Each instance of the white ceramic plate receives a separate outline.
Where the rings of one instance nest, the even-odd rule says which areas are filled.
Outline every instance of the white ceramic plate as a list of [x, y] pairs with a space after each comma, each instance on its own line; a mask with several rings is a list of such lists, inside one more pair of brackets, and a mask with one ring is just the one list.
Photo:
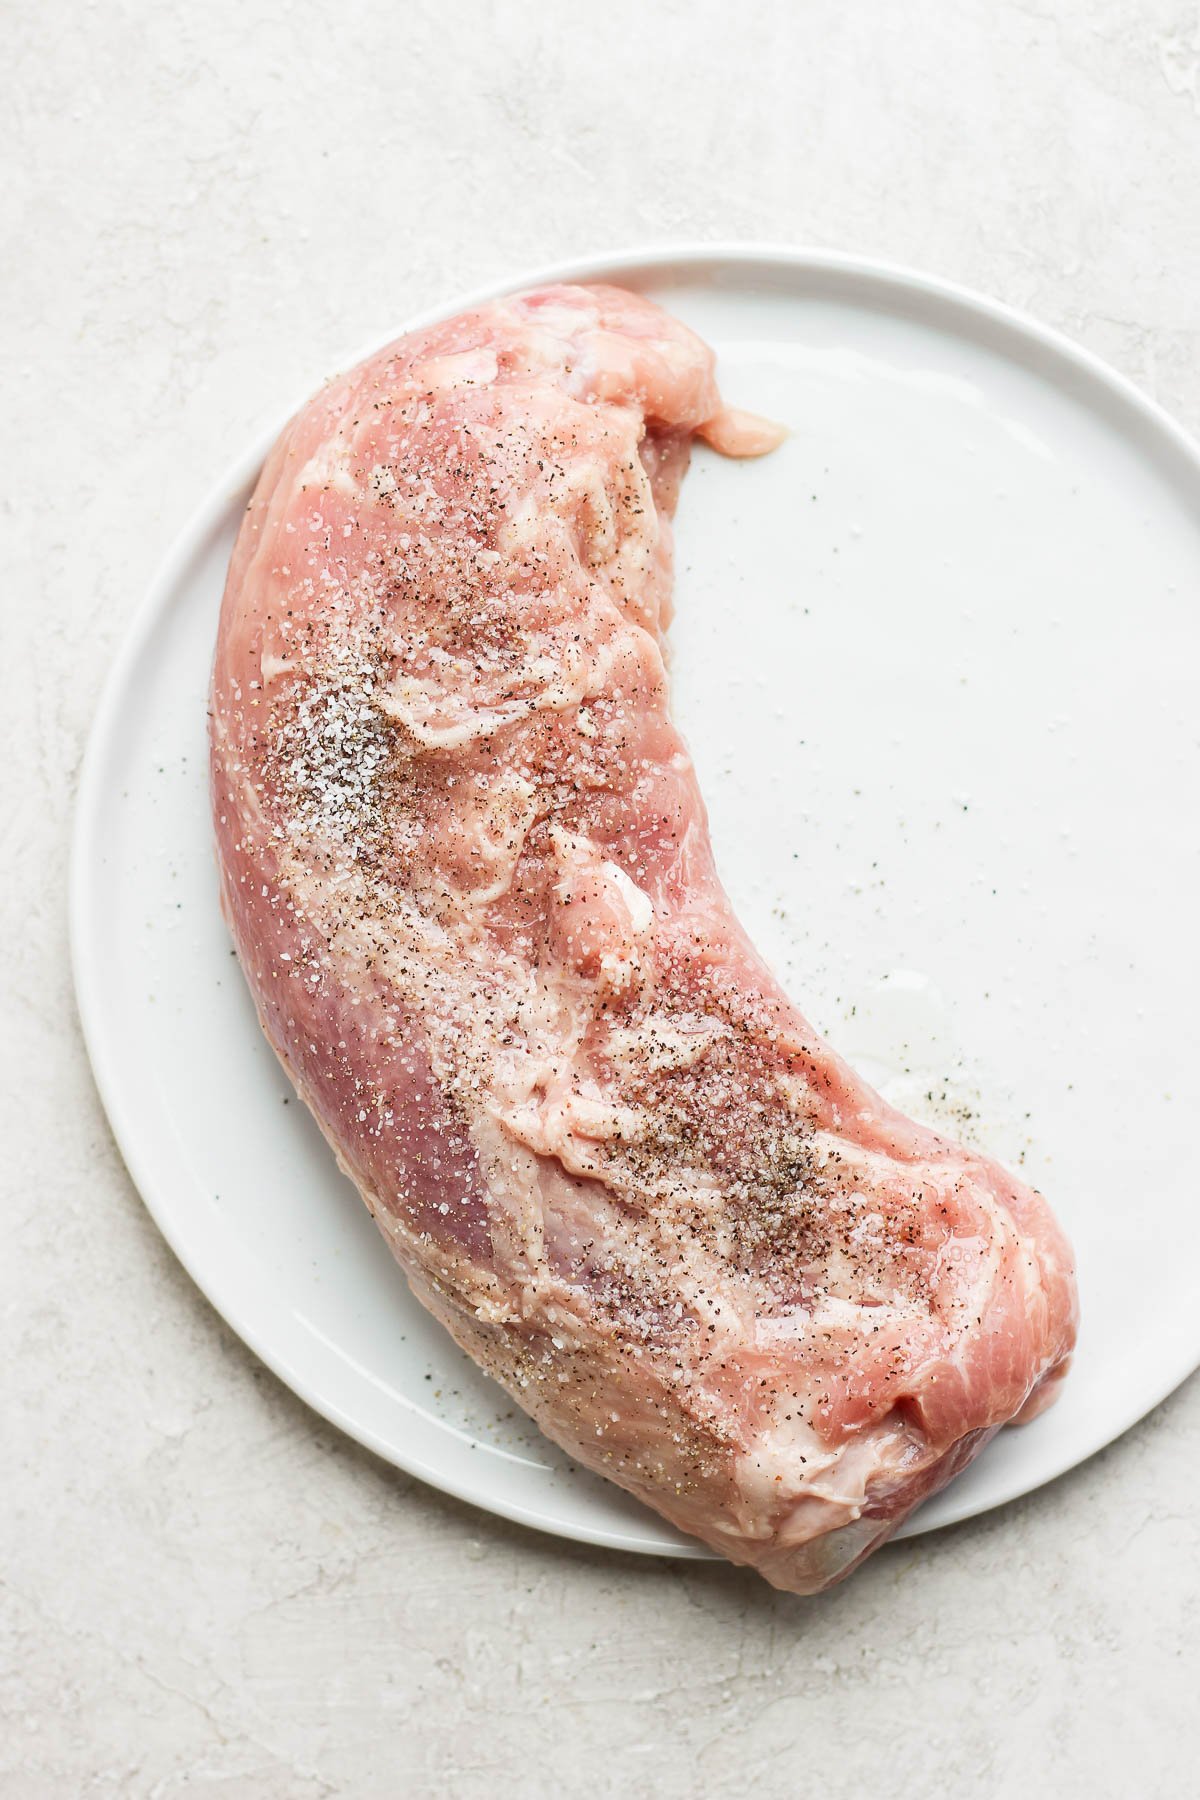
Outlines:
[[[1084, 1321], [1076, 1367], [1058, 1406], [1032, 1426], [1007, 1433], [907, 1527], [915, 1532], [960, 1519], [1034, 1488], [1094, 1452], [1153, 1406], [1200, 1361], [1194, 1243], [1194, 1122], [1200, 1085], [1200, 744], [1194, 697], [1200, 654], [1200, 455], [1157, 408], [1087, 354], [1003, 308], [926, 278], [833, 255], [712, 248], [612, 258], [521, 278], [614, 278], [650, 292], [716, 345], [727, 399], [785, 420], [793, 435], [772, 459], [740, 466], [698, 452], [679, 510], [675, 698], [708, 797], [719, 861], [736, 906], [809, 1015], [898, 1101], [1013, 1160], [1051, 1196], [1078, 1249]], [[654, 1553], [708, 1554], [551, 1448], [422, 1312], [265, 1045], [218, 914], [206, 795], [205, 694], [224, 571], [240, 515], [274, 429], [229, 472], [170, 554], [111, 676], [89, 744], [79, 803], [70, 910], [79, 1004], [98, 1084], [129, 1168], [160, 1227], [201, 1288], [252, 1348], [317, 1411], [394, 1463], [482, 1507], [578, 1539]]]

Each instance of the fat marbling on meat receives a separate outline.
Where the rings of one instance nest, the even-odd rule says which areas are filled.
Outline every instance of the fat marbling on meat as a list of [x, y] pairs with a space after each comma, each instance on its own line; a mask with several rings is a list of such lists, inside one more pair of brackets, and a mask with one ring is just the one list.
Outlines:
[[707, 346], [648, 300], [611, 287], [551, 287], [488, 305], [405, 337], [325, 387], [283, 432], [262, 473], [232, 555], [211, 693], [212, 789], [224, 908], [265, 1032], [422, 1300], [557, 1443], [720, 1552], [801, 1593], [839, 1579], [1007, 1422], [1044, 1404], [1066, 1366], [1076, 1326], [1071, 1254], [1043, 1198], [992, 1161], [900, 1116], [846, 1066], [783, 993], [734, 918], [717, 876], [693, 766], [669, 713], [663, 639], [671, 608], [672, 510], [694, 436], [734, 456], [770, 449], [771, 428], [722, 407]]

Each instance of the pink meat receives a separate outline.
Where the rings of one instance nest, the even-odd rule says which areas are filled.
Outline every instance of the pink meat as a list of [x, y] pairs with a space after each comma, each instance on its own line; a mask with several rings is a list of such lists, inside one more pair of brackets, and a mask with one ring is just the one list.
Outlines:
[[1042, 1197], [990, 1161], [903, 1118], [851, 1072], [782, 993], [734, 918], [715, 871], [695, 772], [669, 714], [663, 635], [670, 614], [671, 511], [695, 434], [733, 455], [769, 449], [773, 433], [721, 407], [707, 347], [652, 303], [616, 289], [559, 287], [518, 296], [410, 335], [326, 387], [288, 427], [267, 462], [238, 539], [224, 597], [212, 690], [212, 782], [224, 906], [266, 1033], [425, 1304], [558, 1444], [721, 1552], [798, 1593], [822, 1588], [851, 1569], [1006, 1423], [1041, 1406], [1066, 1368], [1077, 1312], [1070, 1252]]

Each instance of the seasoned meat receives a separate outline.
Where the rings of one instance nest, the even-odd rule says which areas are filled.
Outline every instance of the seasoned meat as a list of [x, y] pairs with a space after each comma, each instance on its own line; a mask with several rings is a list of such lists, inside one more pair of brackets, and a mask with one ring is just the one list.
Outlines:
[[695, 435], [734, 456], [769, 450], [777, 433], [720, 405], [709, 349], [649, 301], [615, 289], [557, 287], [520, 295], [409, 335], [326, 387], [286, 429], [265, 466], [234, 551], [220, 622], [211, 705], [212, 790], [225, 911], [266, 1033], [424, 1303], [558, 1444], [727, 1556], [800, 1593], [841, 1577], [1006, 1423], [1043, 1405], [1066, 1366], [1076, 1327], [1071, 1254], [1042, 1197], [991, 1161], [901, 1117], [852, 1072], [786, 998], [737, 923], [717, 877], [693, 767], [669, 713], [663, 637], [671, 612], [672, 510]]

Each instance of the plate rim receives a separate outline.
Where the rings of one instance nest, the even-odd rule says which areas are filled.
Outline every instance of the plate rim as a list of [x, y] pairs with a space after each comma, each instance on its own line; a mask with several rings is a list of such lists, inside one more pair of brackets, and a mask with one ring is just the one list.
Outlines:
[[[128, 1174], [158, 1231], [201, 1294], [247, 1347], [311, 1410], [392, 1466], [478, 1509], [566, 1540], [619, 1551], [689, 1560], [722, 1560], [702, 1542], [653, 1538], [658, 1519], [646, 1509], [647, 1530], [635, 1538], [614, 1527], [569, 1524], [530, 1505], [488, 1494], [486, 1486], [431, 1467], [420, 1454], [404, 1453], [315, 1388], [243, 1313], [209, 1269], [202, 1277], [185, 1235], [157, 1188], [141, 1153], [136, 1115], [126, 1106], [88, 934], [96, 864], [94, 837], [104, 793], [100, 777], [111, 755], [127, 682], [188, 566], [220, 519], [258, 472], [285, 423], [334, 370], [348, 368], [401, 335], [509, 293], [552, 282], [618, 279], [636, 272], [664, 275], [673, 267], [695, 271], [706, 263], [744, 270], [763, 264], [815, 278], [840, 277], [942, 306], [1000, 329], [1011, 339], [1036, 346], [1116, 399], [1170, 450], [1200, 491], [1200, 443], [1155, 398], [1088, 348], [1028, 313], [965, 285], [907, 265], [849, 252], [755, 240], [654, 242], [557, 260], [486, 283], [424, 309], [347, 356], [335, 355], [286, 412], [275, 418], [208, 488], [171, 540], [141, 600], [133, 610], [106, 671], [88, 730], [76, 788], [67, 877], [67, 919], [70, 967], [80, 1027], [97, 1093]], [[1098, 1454], [1154, 1410], [1200, 1365], [1199, 1342], [1153, 1386], [1151, 1399], [1129, 1405], [1105, 1424], [1106, 1435], [1088, 1453], [1050, 1477], [1013, 1480], [997, 1498], [920, 1525], [918, 1512], [899, 1532], [896, 1539], [929, 1533], [987, 1513], [1049, 1485]]]

